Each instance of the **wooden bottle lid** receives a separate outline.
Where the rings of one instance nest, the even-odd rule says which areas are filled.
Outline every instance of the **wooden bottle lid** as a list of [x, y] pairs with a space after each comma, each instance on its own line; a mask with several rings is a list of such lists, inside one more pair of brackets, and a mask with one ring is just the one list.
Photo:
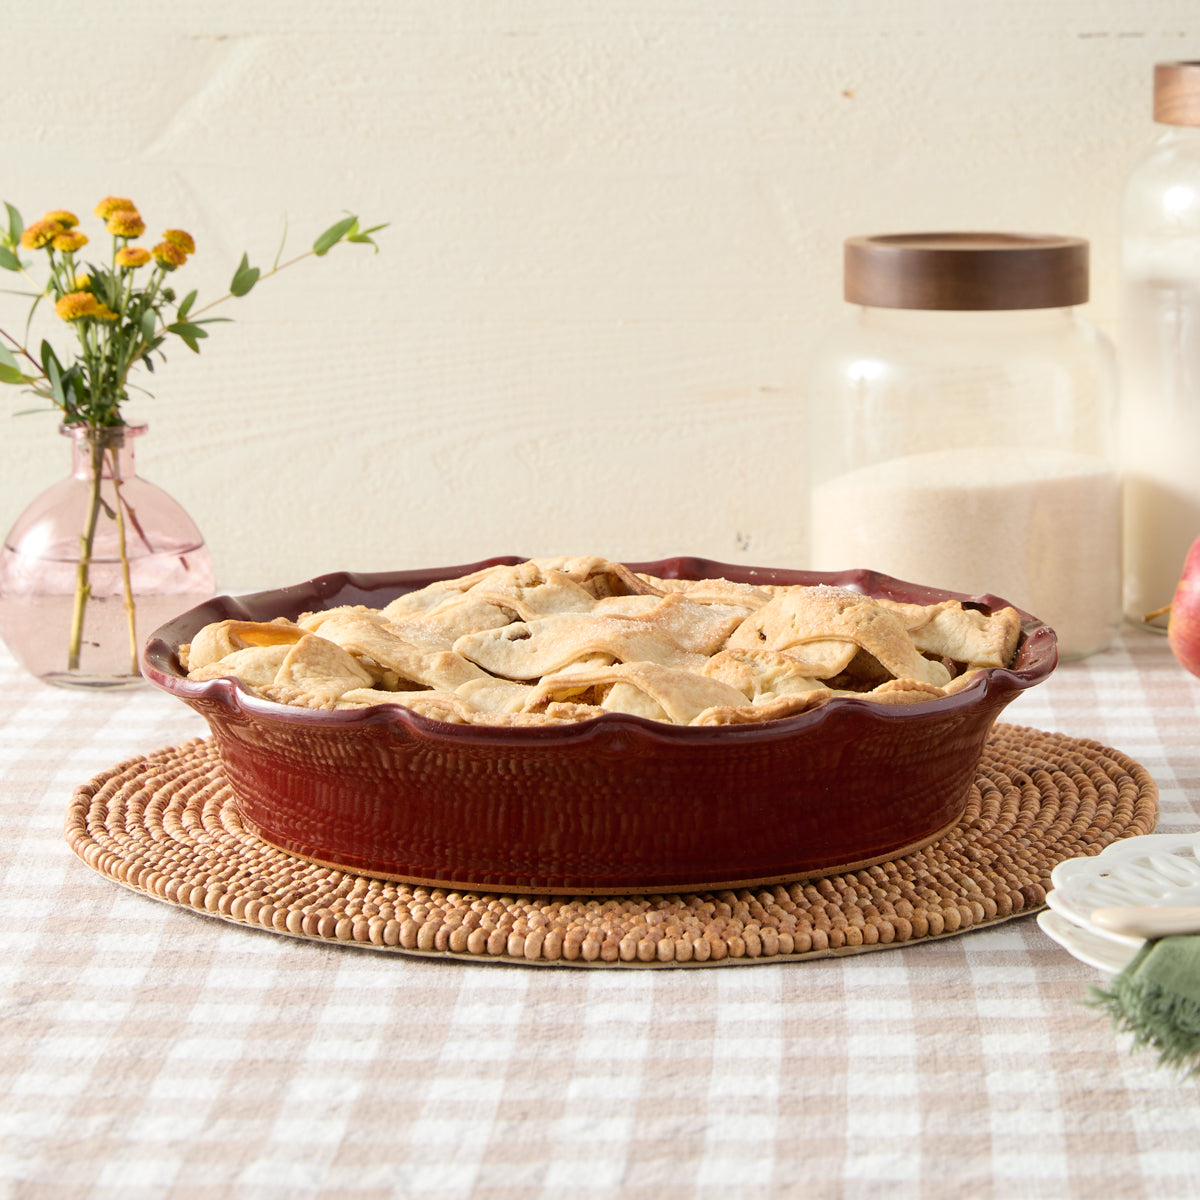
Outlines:
[[1154, 70], [1154, 120], [1159, 123], [1177, 126], [1200, 126], [1200, 61], [1181, 61], [1156, 64]]
[[942, 232], [867, 236], [847, 239], [844, 248], [844, 295], [847, 302], [874, 307], [957, 311], [1035, 309], [1071, 306], [1087, 302], [1089, 287], [1089, 247], [1085, 238], [980, 232]]

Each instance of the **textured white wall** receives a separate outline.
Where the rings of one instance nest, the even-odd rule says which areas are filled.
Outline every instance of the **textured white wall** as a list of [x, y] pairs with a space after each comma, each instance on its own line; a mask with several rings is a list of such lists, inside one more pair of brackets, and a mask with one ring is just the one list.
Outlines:
[[[846, 235], [920, 228], [999, 228], [1085, 235], [1093, 241], [1093, 320], [1113, 330], [1118, 192], [1128, 167], [1156, 131], [1148, 115], [1153, 62], [1200, 56], [1200, 7], [1192, 0], [748, 0], [490, 0], [211, 1], [190, 6], [7, 0], [1, 195], [31, 219], [52, 206], [87, 211], [106, 193], [132, 195], [152, 228], [188, 228], [199, 246], [182, 282], [220, 295], [243, 251], [268, 264], [286, 218], [297, 249], [348, 208], [390, 224], [379, 255], [349, 247], [276, 278], [231, 306], [199, 359], [180, 347], [129, 411], [152, 425], [138, 452], [143, 470], [189, 508], [209, 538], [225, 590], [277, 586], [331, 570], [450, 565], [494, 554], [602, 553], [632, 559], [683, 553], [768, 565], [801, 565], [804, 496], [802, 399], [805, 362], [822, 329], [841, 312], [841, 242]], [[67, 449], [50, 414], [3, 419], [0, 527], [66, 468]], [[0, 325], [20, 324], [24, 303], [0, 295]], [[9, 390], [0, 399], [14, 412], [26, 402]]]

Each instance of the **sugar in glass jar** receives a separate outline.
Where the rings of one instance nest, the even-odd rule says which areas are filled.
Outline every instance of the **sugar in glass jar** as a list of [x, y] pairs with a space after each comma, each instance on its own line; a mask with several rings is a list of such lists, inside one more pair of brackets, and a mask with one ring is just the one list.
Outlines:
[[949, 232], [849, 238], [844, 247], [844, 296], [853, 308], [821, 344], [809, 371], [807, 415], [810, 492], [808, 542], [811, 569], [870, 568], [913, 582], [973, 595], [997, 595], [1055, 627], [1062, 657], [1081, 657], [1109, 646], [1121, 621], [1120, 484], [1115, 462], [1116, 372], [1112, 345], [1077, 309], [1088, 299], [1089, 245], [1080, 238], [998, 233]]

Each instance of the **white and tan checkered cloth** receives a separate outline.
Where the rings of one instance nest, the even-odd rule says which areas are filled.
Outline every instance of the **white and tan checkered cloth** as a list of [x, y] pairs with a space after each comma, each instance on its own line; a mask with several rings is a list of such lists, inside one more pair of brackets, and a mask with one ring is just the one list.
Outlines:
[[[94, 874], [66, 848], [61, 823], [73, 787], [121, 760], [204, 733], [203, 722], [177, 701], [153, 689], [89, 696], [29, 681], [0, 647], [0, 1198], [307, 1198], [318, 1197], [538, 1200], [550, 1198], [866, 1197], [1191, 1200], [1200, 1195], [1200, 1080], [1183, 1081], [1131, 1047], [1082, 1001], [1103, 977], [1048, 940], [1031, 916], [945, 940], [845, 958], [738, 968], [640, 971], [551, 969], [429, 960], [306, 942], [235, 926], [147, 899]], [[1200, 683], [1174, 664], [1164, 638], [1128, 631], [1114, 650], [1059, 669], [1007, 711], [1003, 720], [1100, 740], [1140, 760], [1160, 785], [1160, 833], [1200, 830]]]

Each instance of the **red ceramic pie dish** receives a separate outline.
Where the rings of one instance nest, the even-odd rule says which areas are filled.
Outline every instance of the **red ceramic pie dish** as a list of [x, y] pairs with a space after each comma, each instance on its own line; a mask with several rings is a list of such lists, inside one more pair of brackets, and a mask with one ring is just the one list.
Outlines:
[[[958, 821], [996, 716], [1022, 691], [1047, 678], [1058, 660], [1054, 631], [1026, 613], [1015, 658], [1009, 667], [987, 669], [960, 692], [918, 704], [895, 707], [843, 696], [801, 715], [757, 724], [710, 727], [674, 726], [616, 712], [573, 724], [511, 728], [438, 722], [397, 705], [330, 711], [295, 708], [255, 698], [233, 679], [189, 682], [176, 654], [204, 625], [228, 618], [262, 621], [355, 603], [380, 608], [402, 593], [519, 557], [460, 566], [381, 574], [329, 574], [290, 588], [208, 601], [159, 629], [146, 643], [142, 671], [151, 682], [187, 703], [207, 720], [240, 815], [265, 841], [305, 858], [357, 873], [461, 890], [585, 894], [698, 891], [812, 877], [882, 862], [930, 843]], [[866, 570], [824, 573], [758, 568], [691, 558], [628, 565], [658, 578], [723, 578], [757, 584], [834, 584], [874, 596], [927, 605], [953, 597], [986, 612], [1006, 606], [997, 596], [969, 597], [910, 584]]]

